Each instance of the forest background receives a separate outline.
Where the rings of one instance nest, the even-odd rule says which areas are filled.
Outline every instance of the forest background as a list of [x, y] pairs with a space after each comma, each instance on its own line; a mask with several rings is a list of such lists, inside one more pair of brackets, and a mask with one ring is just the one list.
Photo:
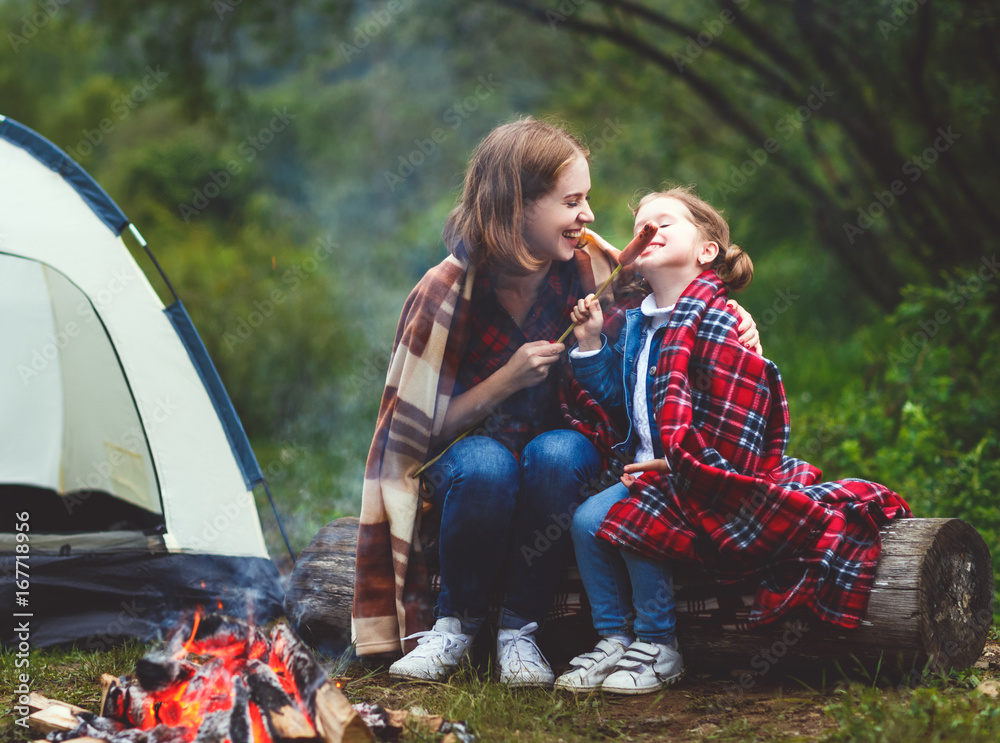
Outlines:
[[[591, 147], [595, 229], [620, 246], [631, 236], [630, 198], [665, 181], [693, 185], [723, 212], [758, 269], [752, 287], [738, 297], [758, 322], [766, 354], [782, 369], [793, 419], [790, 453], [819, 465], [827, 478], [860, 477], [884, 482], [907, 498], [917, 516], [961, 516], [982, 532], [999, 567], [1000, 335], [998, 308], [1000, 25], [997, 6], [984, 0], [735, 0], [648, 3], [610, 0], [175, 1], [0, 0], [5, 39], [0, 57], [0, 112], [52, 139], [91, 173], [144, 234], [196, 323], [251, 438], [296, 552], [327, 522], [359, 511], [362, 476], [399, 311], [419, 276], [445, 256], [440, 229], [456, 199], [468, 155], [488, 130], [519, 115], [558, 118]], [[273, 517], [260, 502], [271, 556], [288, 563]], [[162, 296], [167, 293], [141, 251], [132, 250]]]

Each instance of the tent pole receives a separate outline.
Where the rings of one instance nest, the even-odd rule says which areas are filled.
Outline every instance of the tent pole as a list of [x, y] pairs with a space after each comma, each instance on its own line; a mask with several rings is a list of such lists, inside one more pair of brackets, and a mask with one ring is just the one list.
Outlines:
[[179, 301], [179, 297], [172, 284], [145, 240], [131, 221], [128, 226], [134, 236], [143, 248], [153, 263], [155, 267], [166, 284], [175, 301]]
[[291, 546], [285, 531], [274, 500], [268, 485], [266, 479], [262, 479], [261, 481], [264, 487], [278, 524], [279, 529], [285, 543], [287, 549], [292, 559], [293, 564], [296, 562], [297, 558]]
[[[143, 248], [151, 260], [173, 296], [175, 301], [180, 301], [179, 297], [172, 284], [144, 239], [135, 226], [130, 221], [129, 226], [130, 230]], [[273, 497], [268, 485], [266, 479], [261, 479], [263, 484], [273, 511], [277, 521], [279, 529], [285, 544], [294, 564], [297, 559], [287, 536]]]

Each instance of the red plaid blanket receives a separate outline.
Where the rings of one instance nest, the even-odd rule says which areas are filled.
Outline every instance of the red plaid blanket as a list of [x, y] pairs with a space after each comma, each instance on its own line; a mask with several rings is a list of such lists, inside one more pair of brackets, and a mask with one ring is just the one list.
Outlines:
[[[631, 486], [629, 497], [612, 507], [598, 536], [649, 558], [693, 561], [710, 570], [722, 582], [758, 574], [761, 580], [750, 615], [750, 625], [769, 623], [795, 609], [808, 609], [826, 622], [849, 628], [858, 626], [865, 612], [881, 548], [879, 529], [891, 519], [911, 515], [905, 500], [880, 484], [854, 479], [820, 483], [820, 469], [784, 454], [790, 433], [787, 401], [776, 365], [738, 343], [737, 319], [725, 309], [726, 289], [713, 271], [706, 271], [687, 288], [672, 314], [661, 347], [656, 377], [651, 386], [656, 422], [671, 473], [646, 473]], [[577, 384], [566, 397], [572, 427], [589, 435], [607, 456], [612, 421], [595, 410], [596, 404]]]

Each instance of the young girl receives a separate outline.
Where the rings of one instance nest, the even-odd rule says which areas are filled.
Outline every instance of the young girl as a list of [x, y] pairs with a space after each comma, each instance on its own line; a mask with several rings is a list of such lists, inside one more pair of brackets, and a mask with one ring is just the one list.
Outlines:
[[[725, 307], [727, 290], [738, 291], [751, 282], [752, 260], [729, 240], [729, 227], [718, 212], [686, 188], [646, 195], [635, 212], [637, 230], [649, 220], [660, 226], [658, 234], [632, 265], [653, 289], [638, 309], [626, 311], [624, 328], [613, 349], [602, 336], [603, 314], [592, 294], [579, 301], [573, 313], [577, 346], [569, 353], [578, 385], [575, 401], [594, 415], [594, 401], [611, 414], [623, 409], [630, 426], [626, 439], [602, 455], [631, 458], [621, 482], [584, 502], [574, 514], [571, 537], [600, 640], [594, 650], [576, 657], [554, 686], [574, 692], [597, 690], [634, 695], [655, 691], [679, 678], [684, 666], [675, 635], [674, 596], [669, 559], [697, 561], [723, 579], [763, 573], [749, 620], [761, 625], [802, 607], [824, 620], [845, 627], [856, 627], [863, 616], [879, 553], [878, 528], [890, 518], [910, 513], [904, 501], [881, 485], [859, 480], [819, 484], [820, 470], [784, 455], [789, 429], [784, 391], [775, 364], [742, 346], [735, 331], [736, 319]], [[600, 449], [608, 437], [574, 417], [574, 427], [590, 435]], [[613, 429], [610, 416], [599, 425]]]

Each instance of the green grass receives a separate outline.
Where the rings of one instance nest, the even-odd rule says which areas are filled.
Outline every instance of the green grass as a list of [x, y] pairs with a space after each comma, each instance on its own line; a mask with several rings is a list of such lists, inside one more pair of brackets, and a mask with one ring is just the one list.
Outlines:
[[484, 740], [549, 741], [559, 739], [566, 741], [581, 741], [617, 735], [621, 727], [604, 714], [606, 704], [595, 698], [577, 699], [545, 691], [517, 690], [484, 679], [467, 670], [446, 684], [406, 683], [386, 688], [382, 679], [366, 684], [364, 680], [348, 686], [347, 695], [354, 701], [366, 701], [396, 708], [406, 704], [419, 706], [429, 712], [443, 715], [446, 719], [463, 721]]
[[[597, 695], [575, 696], [537, 689], [512, 689], [489, 679], [488, 669], [480, 673], [467, 667], [444, 683], [391, 681], [384, 674], [366, 674], [347, 683], [344, 690], [350, 701], [381, 705], [387, 708], [422, 709], [431, 714], [440, 714], [447, 720], [462, 721], [482, 741], [522, 741], [526, 743], [559, 740], [569, 742], [624, 738], [634, 720], [626, 720], [616, 713], [615, 701]], [[416, 740], [436, 740], [441, 737], [424, 734]], [[656, 706], [655, 695], [646, 700], [648, 705]]]
[[102, 652], [75, 648], [67, 649], [32, 650], [25, 659], [14, 652], [0, 651], [0, 686], [4, 691], [0, 704], [0, 740], [9, 741], [32, 740], [41, 736], [30, 733], [15, 723], [17, 716], [14, 708], [18, 701], [14, 694], [20, 683], [22, 673], [31, 677], [28, 685], [31, 690], [49, 698], [73, 704], [95, 713], [99, 711], [100, 695], [100, 678], [102, 674], [120, 676], [133, 674], [136, 661], [150, 649], [147, 644], [135, 642], [115, 646]]
[[[489, 667], [465, 668], [446, 683], [402, 682], [339, 659], [324, 658], [329, 673], [348, 677], [343, 690], [349, 700], [443, 717], [466, 725], [480, 741], [541, 742], [695, 740], [732, 741], [898, 741], [908, 743], [931, 741], [985, 742], [1000, 739], [1000, 703], [976, 690], [981, 681], [1000, 678], [996, 670], [976, 669], [940, 676], [926, 675], [919, 686], [894, 686], [890, 679], [845, 680], [811, 687], [791, 680], [761, 679], [750, 694], [733, 698], [727, 677], [694, 674], [660, 693], [630, 698], [596, 694], [575, 696], [542, 690], [513, 690], [492, 680]], [[136, 660], [152, 646], [132, 643], [101, 652], [76, 649], [35, 650], [30, 655], [31, 690], [96, 712], [100, 695], [99, 677], [105, 673], [118, 676], [132, 674]], [[29, 741], [37, 737], [14, 726], [13, 698], [7, 696], [0, 707], [0, 740]], [[0, 653], [0, 685], [6, 690], [15, 688], [17, 679], [16, 654]], [[441, 740], [441, 736], [411, 725], [403, 739], [420, 743]]]
[[855, 685], [837, 691], [836, 700], [825, 706], [824, 711], [837, 722], [838, 728], [824, 739], [829, 743], [845, 743], [849, 741], [866, 741], [892, 743], [959, 741], [965, 743], [992, 742], [1000, 739], [1000, 706], [995, 699], [972, 689], [966, 682], [944, 684], [909, 690], [885, 690]]

